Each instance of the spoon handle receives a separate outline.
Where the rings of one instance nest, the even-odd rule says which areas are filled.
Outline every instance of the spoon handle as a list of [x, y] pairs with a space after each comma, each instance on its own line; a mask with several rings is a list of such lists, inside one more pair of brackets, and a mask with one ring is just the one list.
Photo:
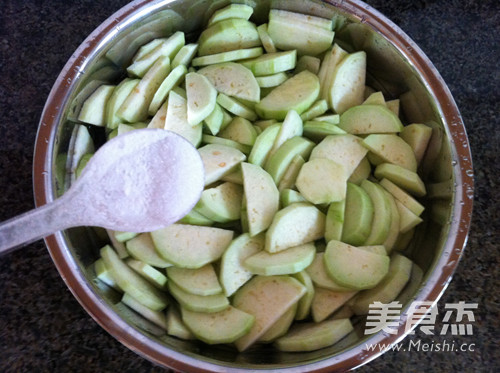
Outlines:
[[15, 217], [0, 224], [0, 255], [5, 254], [17, 248], [49, 235], [57, 231], [77, 225], [75, 221], [74, 215], [68, 214], [68, 207], [66, 198], [64, 196], [51, 203], [42, 206]]

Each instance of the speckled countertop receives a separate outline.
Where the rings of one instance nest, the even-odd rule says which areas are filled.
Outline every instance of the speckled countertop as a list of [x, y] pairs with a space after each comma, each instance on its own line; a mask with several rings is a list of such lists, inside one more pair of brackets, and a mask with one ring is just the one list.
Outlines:
[[[473, 345], [474, 351], [460, 352], [389, 352], [359, 370], [363, 372], [500, 372], [499, 323], [499, 290], [500, 286], [499, 259], [500, 224], [498, 195], [500, 168], [499, 144], [500, 71], [497, 65], [500, 57], [498, 38], [500, 31], [500, 3], [496, 0], [369, 0], [369, 4], [380, 10], [409, 34], [432, 60], [448, 85], [461, 111], [468, 132], [473, 154], [476, 182], [474, 215], [467, 249], [452, 282], [439, 304], [462, 301], [478, 303], [473, 336], [454, 337], [457, 344]], [[93, 1], [89, 0], [1, 0], [0, 8], [0, 222], [33, 208], [32, 185], [32, 154], [38, 123], [45, 100], [59, 72], [72, 53], [89, 33], [116, 10], [125, 4], [126, 0]], [[85, 312], [64, 285], [42, 241], [0, 258], [0, 372], [158, 372], [162, 371], [123, 346], [98, 326]], [[418, 332], [408, 340], [431, 343], [437, 339]]]

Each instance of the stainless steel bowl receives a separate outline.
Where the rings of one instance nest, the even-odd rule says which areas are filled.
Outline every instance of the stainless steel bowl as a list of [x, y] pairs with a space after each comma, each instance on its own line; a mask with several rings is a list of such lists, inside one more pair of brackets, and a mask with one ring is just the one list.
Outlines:
[[[472, 161], [466, 132], [458, 109], [446, 85], [433, 65], [415, 43], [397, 26], [371, 7], [357, 0], [287, 0], [250, 1], [255, 7], [255, 22], [264, 19], [270, 6], [299, 11], [315, 15], [336, 17], [337, 26], [336, 35], [343, 47], [352, 50], [364, 49], [368, 55], [368, 83], [391, 97], [403, 97], [401, 103], [406, 122], [424, 122], [434, 127], [433, 146], [423, 171], [426, 183], [447, 182], [450, 193], [425, 200], [426, 208], [425, 223], [419, 227], [405, 253], [424, 270], [423, 283], [404, 300], [406, 310], [413, 299], [435, 304], [445, 290], [461, 257], [466, 241], [472, 213], [473, 184]], [[360, 321], [354, 333], [332, 347], [309, 353], [281, 353], [268, 348], [256, 348], [241, 354], [226, 347], [208, 346], [198, 342], [180, 340], [166, 336], [159, 337], [141, 330], [128, 321], [123, 311], [114, 306], [114, 299], [95, 282], [89, 266], [97, 258], [102, 239], [90, 228], [80, 228], [58, 233], [45, 239], [49, 251], [64, 281], [88, 313], [106, 330], [127, 347], [157, 364], [177, 370], [195, 372], [267, 369], [291, 372], [320, 371], [343, 371], [362, 365], [377, 357], [382, 352], [366, 350], [366, 344], [389, 344], [401, 341], [406, 336], [404, 316], [396, 335], [380, 333], [365, 337]], [[118, 11], [94, 31], [75, 52], [60, 74], [49, 96], [42, 116], [35, 148], [34, 184], [37, 207], [53, 200], [64, 190], [64, 185], [56, 183], [55, 164], [57, 158], [71, 153], [71, 138], [75, 117], [83, 101], [100, 82], [118, 79], [138, 46], [156, 37], [166, 36], [175, 30], [185, 31], [188, 38], [193, 38], [214, 10], [228, 4], [230, 0], [210, 1], [167, 0], [159, 1], [136, 0]]]

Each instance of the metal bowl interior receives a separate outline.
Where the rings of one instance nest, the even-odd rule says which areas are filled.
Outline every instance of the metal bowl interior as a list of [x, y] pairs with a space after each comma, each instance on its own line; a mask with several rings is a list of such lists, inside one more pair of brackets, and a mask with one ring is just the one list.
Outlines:
[[[448, 89], [437, 71], [421, 50], [394, 24], [372, 8], [357, 0], [333, 1], [265, 0], [248, 2], [255, 7], [254, 22], [264, 21], [270, 7], [292, 10], [336, 19], [336, 41], [349, 51], [366, 50], [368, 57], [367, 84], [378, 90], [382, 90], [387, 97], [400, 99], [404, 123], [425, 123], [433, 127], [433, 137], [421, 170], [426, 184], [442, 183], [450, 193], [423, 200], [426, 207], [424, 223], [419, 226], [404, 253], [424, 270], [423, 282], [401, 300], [405, 311], [413, 300], [436, 303], [450, 281], [465, 246], [472, 213], [473, 182], [472, 161], [466, 133], [460, 114]], [[334, 346], [309, 353], [282, 353], [267, 347], [255, 347], [244, 353], [238, 353], [231, 348], [181, 340], [144, 331], [130, 322], [131, 314], [116, 306], [116, 295], [96, 281], [90, 266], [96, 259], [103, 242], [98, 230], [82, 227], [58, 233], [46, 239], [49, 251], [64, 281], [88, 313], [106, 330], [130, 349], [160, 365], [183, 371], [229, 371], [241, 369], [285, 369], [290, 372], [347, 370], [364, 364], [378, 356], [380, 352], [366, 350], [366, 343], [396, 343], [406, 336], [404, 316], [396, 335], [380, 333], [367, 336], [363, 333], [364, 321], [360, 319], [354, 332]], [[42, 116], [35, 149], [34, 184], [36, 204], [40, 206], [55, 199], [64, 190], [65, 184], [56, 182], [56, 158], [71, 156], [72, 135], [76, 114], [87, 96], [102, 82], [115, 82], [124, 76], [124, 69], [139, 46], [156, 37], [167, 36], [178, 29], [184, 31], [188, 40], [192, 41], [214, 10], [226, 5], [231, 1], [186, 1], [176, 0], [153, 1], [137, 0], [119, 10], [88, 37], [67, 63], [51, 91]]]

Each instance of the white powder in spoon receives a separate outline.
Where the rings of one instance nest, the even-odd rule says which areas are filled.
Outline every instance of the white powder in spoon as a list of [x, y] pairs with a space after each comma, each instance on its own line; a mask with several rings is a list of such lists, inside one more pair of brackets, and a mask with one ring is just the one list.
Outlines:
[[177, 221], [190, 211], [199, 199], [204, 183], [204, 174], [201, 159], [196, 149], [186, 140], [178, 135], [164, 130], [154, 129], [143, 129], [129, 132], [114, 139], [103, 146], [91, 159], [72, 189], [79, 193], [72, 208], [76, 214], [81, 212], [84, 223], [122, 231], [149, 231], [163, 227]]

